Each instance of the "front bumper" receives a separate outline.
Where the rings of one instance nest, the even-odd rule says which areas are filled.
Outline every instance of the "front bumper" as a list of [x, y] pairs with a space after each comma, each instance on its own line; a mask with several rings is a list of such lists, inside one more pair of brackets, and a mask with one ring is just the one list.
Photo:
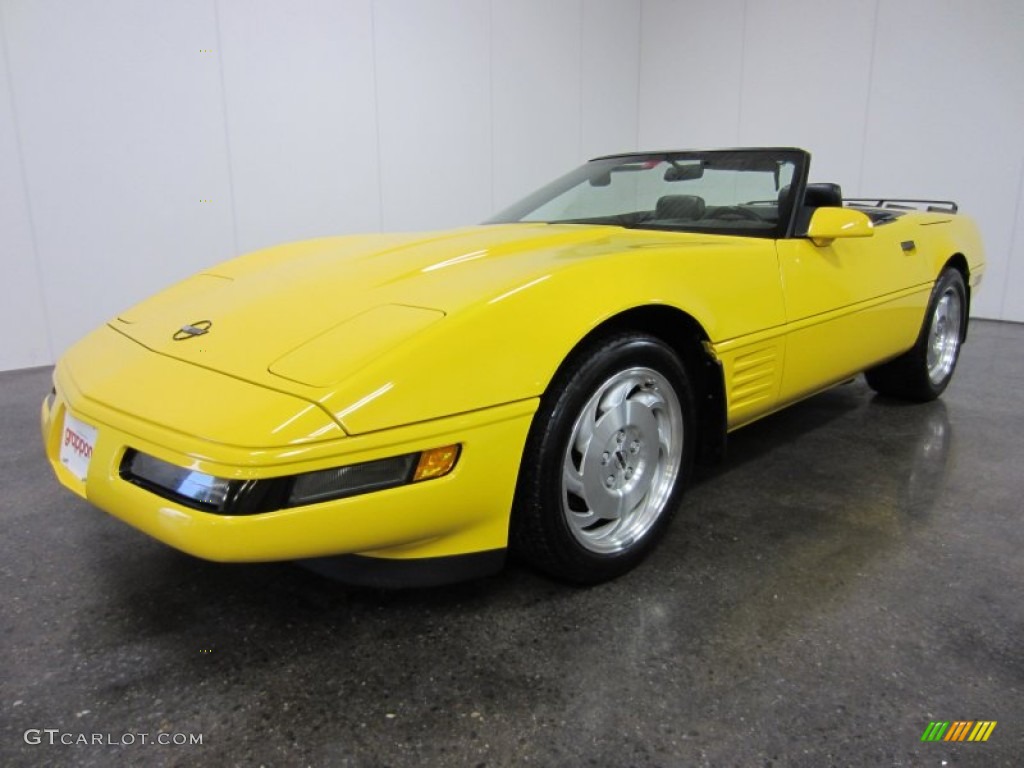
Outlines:
[[[537, 401], [533, 399], [398, 428], [277, 449], [242, 448], [201, 440], [103, 404], [79, 389], [65, 365], [55, 371], [55, 396], [44, 401], [41, 418], [47, 456], [60, 482], [99, 508], [172, 547], [211, 561], [238, 562], [311, 559], [350, 553], [398, 561], [425, 560], [501, 550], [506, 548], [510, 510], [522, 451]], [[456, 467], [446, 477], [331, 501], [241, 517], [215, 514], [179, 505], [121, 478], [119, 470], [125, 451], [134, 449], [175, 464], [220, 477], [243, 479], [267, 479], [419, 451], [451, 443], [460, 443], [463, 449]], [[97, 429], [96, 442], [84, 482], [67, 470], [59, 460], [65, 413], [69, 413]]]

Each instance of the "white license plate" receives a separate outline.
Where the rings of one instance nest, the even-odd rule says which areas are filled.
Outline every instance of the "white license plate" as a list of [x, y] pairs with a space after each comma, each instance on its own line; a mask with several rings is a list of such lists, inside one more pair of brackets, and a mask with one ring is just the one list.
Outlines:
[[66, 412], [64, 422], [64, 428], [61, 436], [60, 459], [67, 469], [80, 480], [85, 481], [97, 438], [97, 429], [83, 422]]

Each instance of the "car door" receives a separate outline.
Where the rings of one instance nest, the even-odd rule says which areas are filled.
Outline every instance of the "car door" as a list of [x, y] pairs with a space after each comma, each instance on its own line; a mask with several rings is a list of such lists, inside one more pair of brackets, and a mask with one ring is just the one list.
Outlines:
[[785, 367], [779, 400], [791, 401], [817, 391], [909, 349], [915, 341], [930, 288], [926, 266], [911, 242], [901, 240], [901, 228], [886, 224], [874, 227], [870, 237], [838, 238], [820, 246], [804, 235], [776, 241], [784, 290], [787, 322]]

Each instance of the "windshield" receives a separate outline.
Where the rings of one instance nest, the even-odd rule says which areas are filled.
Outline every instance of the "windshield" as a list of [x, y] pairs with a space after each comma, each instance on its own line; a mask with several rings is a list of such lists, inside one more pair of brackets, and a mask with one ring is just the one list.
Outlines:
[[787, 229], [791, 188], [806, 155], [798, 150], [732, 150], [728, 151], [651, 153], [600, 158], [592, 161], [543, 188], [490, 219], [487, 223], [533, 222], [595, 224], [674, 231], [707, 232], [763, 237], [782, 237]]

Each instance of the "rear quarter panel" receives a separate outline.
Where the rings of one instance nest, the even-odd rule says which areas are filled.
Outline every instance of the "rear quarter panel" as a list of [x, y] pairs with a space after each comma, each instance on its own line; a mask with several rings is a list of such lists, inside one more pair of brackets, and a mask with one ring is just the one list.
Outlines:
[[913, 236], [930, 267], [932, 277], [937, 278], [945, 264], [954, 256], [958, 254], [964, 257], [968, 265], [970, 282], [975, 288], [980, 283], [986, 264], [985, 252], [980, 232], [974, 220], [967, 215], [910, 214], [908, 223], [917, 224]]

